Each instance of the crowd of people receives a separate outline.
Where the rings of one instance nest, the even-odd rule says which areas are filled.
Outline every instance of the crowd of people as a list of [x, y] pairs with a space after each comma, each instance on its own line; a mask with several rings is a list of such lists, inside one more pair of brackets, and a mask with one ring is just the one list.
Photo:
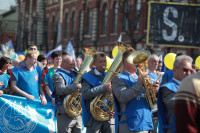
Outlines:
[[[75, 60], [65, 52], [55, 51], [51, 54], [51, 63], [49, 63], [47, 57], [44, 55], [37, 55], [37, 46], [33, 44], [28, 46], [24, 61], [12, 60], [10, 58], [3, 56], [0, 59], [0, 96], [7, 94], [25, 97], [30, 100], [40, 100], [43, 107], [49, 102], [56, 108], [57, 128], [57, 132], [62, 133], [81, 133], [84, 127], [86, 127], [86, 132], [89, 133], [170, 133], [200, 133], [200, 76], [193, 64], [193, 60], [190, 56], [182, 54], [177, 54], [173, 67], [173, 70], [167, 70], [164, 75], [158, 81], [158, 77], [161, 72], [163, 61], [156, 54], [152, 54], [148, 59], [147, 68], [143, 73], [143, 75], [138, 74], [137, 70], [139, 65], [129, 63], [127, 59], [135, 50], [128, 50], [123, 53], [122, 60], [122, 64], [123, 66], [120, 73], [115, 75], [111, 81], [103, 84], [102, 83], [106, 75], [106, 55], [102, 52], [97, 52], [93, 57], [93, 62], [89, 69], [82, 77], [81, 81], [78, 84], [73, 82], [82, 66], [83, 59], [79, 57]], [[97, 120], [92, 114], [90, 104], [98, 95], [112, 93], [114, 97], [115, 110], [108, 113], [110, 119], [105, 121]], [[63, 101], [66, 96], [79, 92], [81, 89], [82, 101], [82, 114], [76, 117], [72, 117], [67, 113], [63, 104]], [[153, 107], [149, 105], [149, 100], [146, 95], [148, 89], [152, 89], [157, 99]], [[151, 84], [150, 88], [146, 88], [145, 80], [150, 79]], [[106, 110], [108, 107], [101, 107], [98, 111]]]

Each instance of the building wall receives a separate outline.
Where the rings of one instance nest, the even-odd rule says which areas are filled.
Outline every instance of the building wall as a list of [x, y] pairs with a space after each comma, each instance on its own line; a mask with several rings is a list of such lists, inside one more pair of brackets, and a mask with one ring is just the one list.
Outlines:
[[[68, 41], [72, 41], [73, 44], [75, 49], [80, 53], [82, 48], [85, 47], [89, 47], [97, 49], [97, 50], [106, 52], [108, 54], [113, 48], [116, 44], [115, 43], [120, 35], [121, 32], [123, 36], [123, 41], [125, 41], [129, 40], [128, 37], [125, 32], [122, 32], [123, 24], [123, 14], [118, 11], [117, 31], [116, 33], [112, 33], [113, 18], [114, 3], [118, 0], [64, 0], [63, 9], [63, 13], [62, 36], [62, 43], [66, 45], [67, 45]], [[49, 25], [49, 32], [48, 43], [51, 48], [53, 48], [53, 42], [54, 44], [53, 37], [53, 17], [57, 18], [56, 19], [56, 23], [58, 23], [59, 15], [58, 16], [59, 10], [59, 2], [51, 1], [53, 2], [47, 2], [47, 6], [46, 10], [47, 18]], [[147, 9], [147, 1], [143, 0], [142, 0], [141, 5], [143, 11], [141, 16], [146, 21], [141, 21], [140, 28], [139, 30], [135, 32], [135, 36], [141, 35], [145, 35], [146, 33], [146, 25], [147, 13], [146, 15]], [[104, 35], [102, 34], [103, 18], [104, 6], [107, 5], [108, 9], [107, 27], [106, 34]], [[89, 36], [87, 33], [87, 27], [88, 21], [87, 23], [88, 12], [91, 7], [92, 11], [92, 22], [91, 33]], [[75, 12], [76, 20], [76, 30], [74, 38], [72, 35], [72, 27], [73, 23], [72, 19], [72, 13]], [[65, 35], [65, 31], [66, 27], [65, 26], [65, 17], [67, 13], [68, 15], [68, 36], [66, 39]], [[134, 13], [135, 8], [134, 10], [135, 1], [133, 0], [129, 0], [129, 5], [132, 7], [130, 11]], [[134, 14], [131, 14], [131, 19], [134, 19]], [[145, 44], [144, 40], [139, 44]], [[81, 10], [83, 14], [83, 17], [79, 16], [81, 15]]]
[[[61, 42], [63, 45], [63, 50], [69, 41], [71, 41], [75, 49], [77, 55], [81, 53], [81, 50], [85, 47], [93, 48], [99, 51], [103, 51], [110, 55], [113, 48], [116, 44], [115, 43], [120, 35], [122, 33], [122, 41], [133, 46], [127, 33], [123, 32], [124, 22], [124, 14], [118, 10], [117, 21], [117, 32], [113, 34], [113, 26], [114, 22], [113, 18], [114, 14], [114, 6], [117, 1], [123, 1], [121, 0], [63, 0], [62, 21]], [[137, 30], [134, 29], [135, 25], [131, 24], [137, 44], [133, 45], [137, 49], [146, 48], [154, 53], [163, 54], [163, 51], [166, 49], [170, 52], [182, 51], [187, 54], [198, 53], [199, 50], [183, 49], [177, 48], [157, 48], [146, 46], [147, 20], [147, 16], [148, 0], [128, 0], [128, 4], [130, 8], [130, 19], [135, 20], [135, 13], [137, 2], [140, 1], [141, 13], [139, 19], [139, 29]], [[46, 0], [46, 4], [45, 8], [46, 14], [45, 13], [46, 22], [44, 28], [47, 35], [45, 39], [46, 39], [42, 45], [41, 50], [45, 51], [45, 47], [49, 51], [56, 47], [57, 45], [58, 22], [60, 15], [60, 0]], [[23, 1], [24, 9], [24, 18], [23, 27], [25, 31], [28, 31], [28, 43], [34, 42], [34, 28], [35, 20], [37, 20], [37, 2], [41, 0], [32, 0], [28, 1], [24, 0], [17, 0], [19, 1]], [[106, 34], [102, 34], [103, 32], [103, 20], [104, 8], [107, 4], [108, 12], [107, 23]], [[90, 34], [87, 33], [88, 29], [88, 23], [89, 9], [93, 10], [92, 11], [92, 15], [91, 30]], [[162, 0], [160, 1], [180, 2], [187, 3], [187, 0]], [[67, 21], [68, 27], [66, 32], [66, 13], [68, 17]], [[75, 32], [73, 37], [73, 25], [75, 25]], [[73, 12], [75, 15], [75, 24], [73, 21]], [[194, 3], [197, 1], [193, 0], [195, 1], [190, 1], [190, 3]]]
[[12, 40], [14, 45], [15, 45], [17, 29], [17, 19], [18, 13], [17, 15], [16, 7], [12, 7], [9, 11], [5, 12], [4, 13], [0, 15], [0, 43], [3, 44], [7, 43], [10, 40]]

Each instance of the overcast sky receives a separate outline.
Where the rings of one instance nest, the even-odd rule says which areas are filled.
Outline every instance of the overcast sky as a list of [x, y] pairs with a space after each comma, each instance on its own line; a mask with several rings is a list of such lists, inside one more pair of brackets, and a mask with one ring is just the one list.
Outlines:
[[16, 1], [18, 0], [0, 0], [0, 9], [3, 10], [9, 10], [11, 5], [16, 5]]

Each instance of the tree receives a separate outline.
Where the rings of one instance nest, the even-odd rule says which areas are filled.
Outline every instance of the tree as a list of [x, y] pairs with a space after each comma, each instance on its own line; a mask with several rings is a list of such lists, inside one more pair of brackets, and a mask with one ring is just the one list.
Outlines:
[[118, 0], [119, 8], [118, 6], [118, 10], [121, 14], [122, 13], [123, 32], [127, 32], [126, 33], [128, 36], [131, 42], [132, 47], [135, 49], [136, 49], [136, 46], [137, 42], [141, 41], [145, 36], [139, 35], [141, 36], [136, 36], [135, 37], [134, 32], [138, 30], [139, 26], [139, 22], [140, 22], [142, 8], [141, 7], [141, 0], [135, 0], [133, 5], [135, 6], [131, 6], [130, 1], [128, 0]]

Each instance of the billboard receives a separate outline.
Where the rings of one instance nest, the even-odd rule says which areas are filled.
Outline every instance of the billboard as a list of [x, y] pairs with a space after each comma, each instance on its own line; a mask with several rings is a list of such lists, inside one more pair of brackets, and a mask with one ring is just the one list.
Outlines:
[[149, 2], [148, 14], [147, 35], [147, 45], [154, 45], [175, 47], [192, 48], [200, 48], [200, 5], [190, 4], [177, 3], [165, 2], [156, 2], [150, 1], [152, 2]]

